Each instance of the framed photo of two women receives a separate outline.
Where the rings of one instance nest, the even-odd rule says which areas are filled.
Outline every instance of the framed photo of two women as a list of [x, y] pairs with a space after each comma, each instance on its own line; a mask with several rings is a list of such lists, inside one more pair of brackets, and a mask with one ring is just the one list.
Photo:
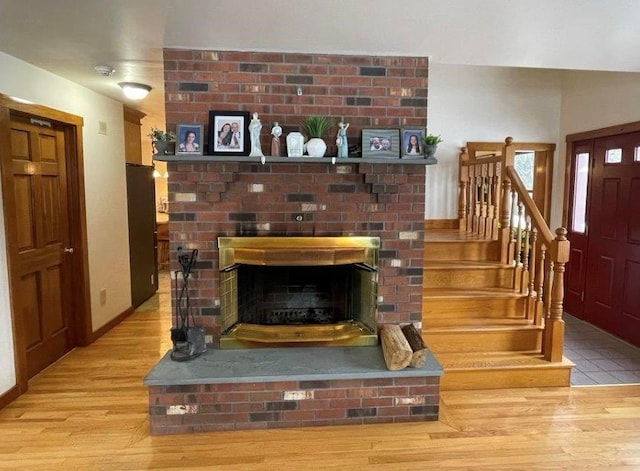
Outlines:
[[248, 156], [250, 149], [248, 125], [249, 125], [249, 112], [229, 111], [219, 110], [221, 111], [209, 111], [209, 130], [208, 134], [209, 154], [213, 155], [228, 156]]

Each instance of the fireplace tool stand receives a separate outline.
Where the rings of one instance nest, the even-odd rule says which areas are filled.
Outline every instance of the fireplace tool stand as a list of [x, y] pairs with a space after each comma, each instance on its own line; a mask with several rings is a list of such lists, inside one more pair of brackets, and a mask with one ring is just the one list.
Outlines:
[[[178, 259], [181, 269], [174, 272], [174, 307], [175, 323], [171, 330], [171, 339], [173, 343], [173, 348], [170, 355], [171, 359], [175, 361], [186, 361], [197, 357], [205, 351], [204, 327], [196, 326], [191, 307], [189, 292], [189, 281], [192, 270], [197, 260], [198, 250], [194, 249], [189, 253], [184, 252], [182, 247], [178, 247]], [[178, 286], [178, 279], [181, 274], [181, 287]]]

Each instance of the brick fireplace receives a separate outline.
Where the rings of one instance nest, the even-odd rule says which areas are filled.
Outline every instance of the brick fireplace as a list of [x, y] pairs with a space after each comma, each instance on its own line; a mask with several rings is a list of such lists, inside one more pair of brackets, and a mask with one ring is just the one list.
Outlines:
[[206, 327], [208, 345], [219, 347], [222, 330], [218, 237], [325, 237], [358, 236], [379, 238], [376, 323], [421, 323], [425, 166], [413, 164], [373, 164], [354, 161], [336, 164], [305, 163], [303, 157], [301, 162], [264, 164], [244, 162], [169, 163], [170, 235], [171, 253], [175, 254], [178, 246], [199, 250], [199, 260], [191, 281], [191, 298], [197, 322]]
[[[297, 239], [362, 238], [376, 240], [375, 265], [359, 260], [356, 275], [346, 263], [321, 263], [322, 279], [337, 279], [331, 284], [313, 280], [309, 269], [260, 272], [249, 277], [279, 280], [270, 297], [298, 289], [296, 283], [302, 279], [311, 290], [316, 305], [309, 314], [302, 308], [272, 304], [269, 324], [283, 317], [326, 316], [355, 303], [360, 311], [370, 312], [370, 318], [360, 319], [375, 334], [381, 323], [421, 323], [422, 294], [425, 166], [418, 161], [367, 162], [357, 158], [317, 161], [300, 158], [274, 160], [267, 157], [265, 164], [248, 157], [199, 159], [169, 161], [169, 228], [172, 269], [177, 269], [176, 248], [199, 249], [199, 259], [190, 279], [190, 296], [196, 323], [205, 327], [208, 352], [187, 364], [172, 362], [166, 355], [147, 377], [151, 433], [155, 434], [237, 429], [438, 420], [440, 367], [433, 357], [423, 369], [387, 370], [379, 346], [292, 347], [228, 350], [219, 348], [229, 327], [223, 300], [228, 269], [218, 241], [266, 238]], [[313, 114], [332, 116], [349, 122], [349, 143], [358, 142], [362, 128], [425, 127], [427, 98], [427, 58], [320, 55], [226, 51], [164, 50], [167, 128], [173, 130], [178, 123], [201, 123], [207, 126], [208, 110], [258, 111], [264, 125], [278, 120], [286, 133], [297, 129], [302, 117]], [[356, 302], [344, 296], [335, 285], [364, 284], [375, 279], [375, 289]], [[257, 301], [249, 296], [242, 301], [250, 312]], [[351, 321], [349, 314], [341, 314], [333, 325]], [[327, 310], [324, 298], [339, 297]], [[268, 149], [268, 134], [263, 130], [263, 149]], [[328, 137], [328, 156], [336, 153]]]

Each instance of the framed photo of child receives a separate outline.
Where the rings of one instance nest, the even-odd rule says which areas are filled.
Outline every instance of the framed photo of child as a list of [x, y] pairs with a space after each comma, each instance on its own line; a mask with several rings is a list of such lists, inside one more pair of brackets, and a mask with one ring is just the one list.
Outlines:
[[424, 158], [423, 139], [424, 133], [424, 129], [412, 129], [408, 128], [401, 130], [401, 140], [402, 144], [401, 157], [403, 159], [420, 159]]
[[178, 155], [203, 155], [203, 126], [198, 124], [177, 124], [176, 133], [177, 140], [175, 154]]

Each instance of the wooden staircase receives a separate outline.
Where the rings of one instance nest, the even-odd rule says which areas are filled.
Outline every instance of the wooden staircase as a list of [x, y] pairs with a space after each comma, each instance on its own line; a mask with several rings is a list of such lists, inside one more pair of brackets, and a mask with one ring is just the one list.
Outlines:
[[562, 313], [564, 266], [568, 258], [568, 242], [562, 227], [553, 235], [513, 169], [514, 149], [511, 138], [507, 138], [501, 156], [480, 160], [462, 154], [458, 229], [425, 230], [422, 334], [426, 343], [444, 368], [441, 390], [569, 386], [572, 363], [563, 356], [564, 328]]
[[535, 319], [527, 315], [528, 295], [520, 293], [513, 285], [517, 268], [499, 263], [499, 241], [470, 237], [457, 230], [427, 231], [425, 243], [422, 337], [446, 371], [441, 381], [441, 390], [447, 390], [563, 386], [569, 386], [572, 363], [565, 359], [559, 363], [546, 361], [541, 352], [543, 337], [543, 325], [536, 325]]

